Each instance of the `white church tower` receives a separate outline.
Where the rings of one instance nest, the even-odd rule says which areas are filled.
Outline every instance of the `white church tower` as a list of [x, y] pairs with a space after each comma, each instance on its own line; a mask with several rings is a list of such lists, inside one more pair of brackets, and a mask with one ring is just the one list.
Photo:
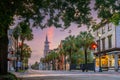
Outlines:
[[49, 50], [49, 45], [48, 36], [46, 34], [46, 39], [44, 43], [45, 43], [44, 48], [44, 57], [48, 54]]

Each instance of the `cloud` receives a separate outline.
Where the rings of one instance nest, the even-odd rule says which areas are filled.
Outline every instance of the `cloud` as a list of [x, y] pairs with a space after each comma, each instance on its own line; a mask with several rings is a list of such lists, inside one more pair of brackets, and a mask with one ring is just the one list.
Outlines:
[[50, 41], [50, 48], [52, 48], [52, 45], [54, 33], [54, 27], [49, 27], [51, 28], [48, 28], [47, 32], [49, 43]]

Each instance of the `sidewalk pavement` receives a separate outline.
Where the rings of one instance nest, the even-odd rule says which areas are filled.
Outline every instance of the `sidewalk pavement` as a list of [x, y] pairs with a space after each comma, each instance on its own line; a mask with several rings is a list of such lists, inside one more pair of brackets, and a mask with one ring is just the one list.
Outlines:
[[[65, 72], [68, 73], [70, 72], [71, 74], [73, 72], [82, 74], [83, 73], [87, 73], [85, 74], [89, 73], [94, 74], [94, 73], [105, 74], [120, 74], [120, 71], [117, 72], [113, 71], [104, 71], [100, 72], [96, 71], [96, 72], [93, 71], [83, 72], [80, 70], [72, 70], [70, 71], [58, 71], [58, 72]], [[28, 70], [29, 71], [21, 72], [11, 72], [14, 74], [18, 77], [22, 77], [22, 75], [27, 75], [32, 74], [32, 72]], [[57, 72], [56, 70], [52, 72]], [[41, 73], [42, 73], [42, 72], [41, 71]], [[37, 73], [36, 72], [36, 74], [37, 74]], [[44, 74], [44, 73], [43, 72], [43, 74]]]

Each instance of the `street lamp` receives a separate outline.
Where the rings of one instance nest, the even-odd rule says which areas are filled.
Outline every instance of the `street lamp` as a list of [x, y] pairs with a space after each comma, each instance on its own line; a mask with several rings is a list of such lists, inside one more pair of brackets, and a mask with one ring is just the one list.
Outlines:
[[101, 49], [100, 42], [101, 35], [102, 34], [98, 33], [99, 41], [99, 72], [102, 72], [101, 63], [101, 52], [100, 54]]
[[94, 73], [96, 70], [95, 71], [96, 64], [96, 59], [94, 54], [93, 58], [94, 68]]

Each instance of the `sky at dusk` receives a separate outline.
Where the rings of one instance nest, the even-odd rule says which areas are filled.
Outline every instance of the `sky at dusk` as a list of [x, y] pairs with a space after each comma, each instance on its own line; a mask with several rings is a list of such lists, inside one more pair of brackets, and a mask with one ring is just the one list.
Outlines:
[[[47, 35], [48, 35], [48, 39], [50, 43], [50, 49], [52, 49], [57, 48], [60, 43], [60, 41], [66, 39], [64, 38], [70, 35], [70, 34], [73, 35], [77, 35], [81, 32], [79, 31], [85, 31], [86, 29], [86, 27], [84, 27], [78, 28], [77, 25], [73, 24], [72, 23], [71, 27], [63, 31], [61, 30], [63, 29], [53, 27], [47, 28], [46, 28], [42, 30], [38, 28], [39, 29], [34, 28], [33, 30], [34, 38], [32, 41], [27, 42], [27, 44], [31, 47], [32, 51], [32, 54], [30, 59], [29, 60], [29, 64], [32, 64], [37, 61], [39, 62], [41, 57], [43, 57], [44, 47], [44, 43], [46, 36]], [[69, 33], [69, 30], [71, 30], [71, 33]]]

